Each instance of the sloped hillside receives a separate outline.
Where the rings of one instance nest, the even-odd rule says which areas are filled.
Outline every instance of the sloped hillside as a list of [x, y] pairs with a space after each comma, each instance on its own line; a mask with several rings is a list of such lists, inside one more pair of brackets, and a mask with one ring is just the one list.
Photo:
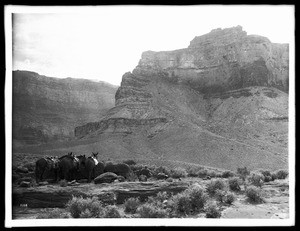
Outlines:
[[95, 121], [109, 109], [114, 106], [114, 97], [117, 87], [103, 82], [97, 82], [81, 79], [73, 79], [71, 78], [61, 79], [43, 76], [33, 72], [23, 71], [13, 71], [13, 136], [15, 145], [26, 144], [38, 144], [56, 140], [66, 140], [74, 137], [74, 127], [84, 124], [91, 121]]

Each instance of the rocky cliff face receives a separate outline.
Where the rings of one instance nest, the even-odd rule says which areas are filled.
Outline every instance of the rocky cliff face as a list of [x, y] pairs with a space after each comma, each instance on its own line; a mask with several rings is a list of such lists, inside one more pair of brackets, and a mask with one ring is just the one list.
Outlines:
[[213, 30], [208, 34], [196, 37], [190, 42], [190, 46], [186, 49], [166, 52], [156, 52], [148, 51], [143, 53], [138, 68], [151, 68], [163, 70], [172, 79], [178, 82], [187, 84], [200, 92], [207, 93], [211, 93], [236, 89], [253, 86], [268, 86], [275, 87], [283, 91], [288, 92], [288, 44], [272, 44], [269, 39], [261, 36], [249, 35], [239, 26], [235, 27], [222, 30], [218, 29]]
[[[234, 170], [238, 167], [279, 169], [287, 166], [288, 114], [288, 44], [273, 44], [266, 38], [259, 36], [247, 35], [240, 26], [232, 28], [215, 30], [205, 35], [194, 38], [188, 48], [174, 51], [157, 52], [149, 51], [143, 53], [140, 62], [134, 70], [123, 75], [122, 82], [115, 96], [115, 106], [96, 121], [75, 128], [76, 145], [66, 149], [88, 154], [96, 149], [101, 154], [101, 158], [139, 158], [161, 160], [181, 161]], [[57, 148], [50, 151], [59, 153], [61, 149]]]
[[103, 82], [95, 82], [87, 80], [70, 78], [62, 79], [46, 77], [33, 72], [23, 71], [13, 71], [13, 137], [16, 142], [30, 144], [43, 143], [52, 140], [65, 140], [74, 137], [74, 127], [85, 124], [88, 122], [95, 121], [109, 109], [114, 106], [114, 97], [117, 87]]

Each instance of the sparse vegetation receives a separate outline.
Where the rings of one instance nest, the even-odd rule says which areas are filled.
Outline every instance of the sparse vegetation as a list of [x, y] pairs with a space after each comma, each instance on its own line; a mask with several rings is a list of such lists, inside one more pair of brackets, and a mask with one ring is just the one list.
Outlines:
[[66, 207], [67, 209], [70, 213], [73, 218], [77, 218], [84, 217], [84, 218], [91, 217], [102, 217], [103, 215], [104, 210], [102, 206], [102, 204], [98, 199], [97, 197], [90, 198], [76, 197], [72, 196], [74, 197], [67, 203]]
[[169, 213], [168, 212], [167, 210], [159, 208], [151, 204], [147, 203], [146, 203], [142, 205], [137, 209], [137, 212], [141, 218], [167, 218]]
[[205, 209], [206, 214], [206, 218], [219, 218], [221, 217], [221, 213], [216, 204], [212, 202], [210, 203], [209, 203]]
[[62, 210], [58, 208], [54, 208], [53, 210], [49, 211], [46, 209], [44, 209], [44, 211], [40, 213], [39, 214], [36, 218], [37, 219], [50, 219], [54, 218], [52, 219], [66, 218], [70, 218], [70, 217], [67, 213], [62, 211]]
[[237, 192], [241, 190], [240, 185], [240, 179], [237, 177], [232, 177], [234, 178], [230, 178], [228, 181], [229, 186], [230, 190], [235, 191]]
[[278, 170], [276, 173], [277, 180], [278, 179], [285, 179], [288, 175], [288, 171], [284, 170]]
[[206, 169], [200, 169], [197, 173], [198, 177], [203, 178], [207, 177], [208, 173], [208, 170]]
[[137, 198], [128, 198], [124, 203], [125, 208], [125, 212], [130, 213], [136, 213], [137, 208], [138, 208], [141, 203], [139, 199]]
[[250, 171], [246, 168], [248, 167], [243, 167], [245, 168], [237, 168], [237, 173], [242, 180], [245, 181], [246, 177], [250, 174]]
[[118, 209], [116, 205], [109, 205], [105, 207], [104, 213], [103, 217], [106, 218], [121, 218], [120, 211], [119, 213]]
[[204, 206], [206, 203], [208, 199], [208, 195], [205, 193], [205, 189], [198, 184], [195, 184], [191, 186], [187, 189], [187, 194], [189, 195], [190, 199], [190, 201], [192, 209], [193, 212], [197, 212], [201, 210]]
[[249, 201], [249, 202], [254, 203], [258, 203], [263, 202], [263, 200], [261, 196], [261, 192], [260, 189], [254, 186], [249, 186], [251, 187], [248, 187], [246, 191], [246, 195]]
[[214, 180], [210, 181], [210, 182], [207, 186], [207, 191], [210, 195], [214, 195], [216, 192], [216, 190], [223, 190], [225, 188], [225, 184], [222, 180], [218, 179], [216, 180]]
[[262, 187], [264, 180], [264, 176], [260, 173], [252, 173], [252, 175], [248, 177], [249, 182], [255, 186], [260, 187]]
[[170, 172], [170, 176], [174, 178], [182, 178], [187, 177], [188, 173], [187, 173], [186, 169], [185, 169], [181, 167], [177, 167], [173, 169], [172, 168]]
[[234, 194], [230, 192], [227, 192], [224, 197], [223, 200], [224, 203], [231, 205], [235, 200], [236, 199]]
[[155, 169], [154, 168], [154, 173], [155, 177], [158, 173], [163, 173], [169, 176], [170, 176], [171, 172], [171, 171], [168, 167], [164, 166], [161, 166]]
[[235, 173], [231, 171], [225, 171], [222, 173], [222, 177], [225, 178], [234, 177], [235, 175]]
[[198, 172], [204, 168], [202, 167], [189, 166], [187, 169], [188, 176], [191, 177], [197, 177], [199, 176]]

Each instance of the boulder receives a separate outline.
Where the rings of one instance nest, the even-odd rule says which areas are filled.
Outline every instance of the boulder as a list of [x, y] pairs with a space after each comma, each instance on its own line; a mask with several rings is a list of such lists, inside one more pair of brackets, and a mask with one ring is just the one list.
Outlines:
[[46, 181], [41, 181], [43, 182], [39, 182], [38, 185], [40, 186], [44, 185], [48, 185], [49, 183]]
[[28, 173], [28, 169], [24, 167], [20, 167], [22, 166], [18, 167], [17, 166], [16, 172], [21, 173]]
[[118, 179], [118, 177], [115, 173], [109, 172], [105, 172], [107, 173], [104, 173], [98, 176], [94, 179], [94, 183], [97, 184], [106, 183], [110, 183], [114, 182], [114, 180]]
[[29, 177], [21, 177], [23, 178], [19, 178], [17, 181], [19, 185], [21, 182], [32, 182], [35, 180], [33, 178]]
[[31, 186], [31, 182], [26, 181], [22, 181], [19, 185], [21, 187], [26, 187], [27, 188]]
[[126, 179], [122, 176], [118, 176], [118, 181], [120, 182], [124, 182], [125, 180]]
[[169, 177], [169, 178], [166, 179], [167, 182], [173, 182], [173, 179]]

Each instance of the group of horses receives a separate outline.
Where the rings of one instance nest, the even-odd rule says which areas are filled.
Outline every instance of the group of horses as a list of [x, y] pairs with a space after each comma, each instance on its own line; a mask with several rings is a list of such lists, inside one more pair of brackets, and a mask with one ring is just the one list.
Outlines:
[[[121, 176], [123, 172], [127, 176], [129, 165], [125, 166], [125, 171], [121, 172], [116, 171], [115, 164], [108, 163], [107, 167], [103, 162], [99, 162], [97, 159], [98, 153], [92, 153], [92, 155], [88, 157], [84, 155], [75, 155], [71, 152], [66, 155], [59, 157], [45, 157], [41, 158], [36, 161], [35, 171], [36, 181], [37, 183], [43, 180], [43, 176], [46, 171], [54, 173], [55, 182], [59, 181], [63, 179], [70, 181], [76, 179], [76, 175], [79, 173], [86, 178], [90, 182], [96, 176], [104, 172], [108, 172], [109, 171], [114, 172], [118, 172]], [[96, 175], [96, 170], [98, 170]]]

